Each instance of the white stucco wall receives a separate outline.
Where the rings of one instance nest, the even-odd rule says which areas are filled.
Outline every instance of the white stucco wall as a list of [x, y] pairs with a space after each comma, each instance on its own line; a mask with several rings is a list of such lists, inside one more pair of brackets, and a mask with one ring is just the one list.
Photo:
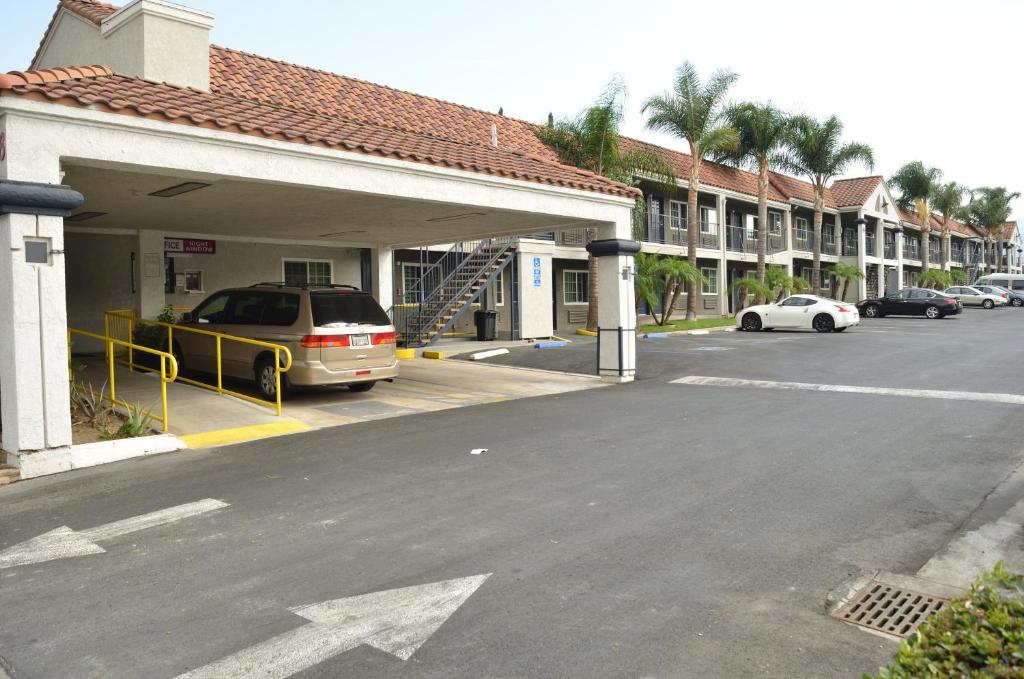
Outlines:
[[[519, 274], [520, 330], [522, 338], [533, 338], [550, 337], [553, 333], [552, 300], [552, 283], [553, 267], [550, 253], [542, 251], [543, 245], [535, 248], [525, 248], [516, 255]], [[535, 268], [539, 268], [540, 276], [539, 285], [535, 284]], [[540, 267], [535, 267], [536, 262]]]

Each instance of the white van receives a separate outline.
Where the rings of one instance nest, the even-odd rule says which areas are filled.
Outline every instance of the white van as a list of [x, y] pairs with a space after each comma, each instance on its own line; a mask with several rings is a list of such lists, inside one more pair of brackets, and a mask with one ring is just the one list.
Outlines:
[[976, 280], [972, 285], [1000, 286], [1015, 291], [1024, 292], [1024, 274], [993, 273], [985, 275]]

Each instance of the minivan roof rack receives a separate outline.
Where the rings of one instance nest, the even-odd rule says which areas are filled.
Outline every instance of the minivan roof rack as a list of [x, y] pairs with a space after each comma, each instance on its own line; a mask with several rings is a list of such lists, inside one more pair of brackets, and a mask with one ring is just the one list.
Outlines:
[[344, 284], [312, 284], [308, 283], [300, 284], [291, 284], [281, 281], [258, 282], [249, 287], [287, 287], [305, 289], [348, 289], [356, 291], [363, 291], [355, 286]]

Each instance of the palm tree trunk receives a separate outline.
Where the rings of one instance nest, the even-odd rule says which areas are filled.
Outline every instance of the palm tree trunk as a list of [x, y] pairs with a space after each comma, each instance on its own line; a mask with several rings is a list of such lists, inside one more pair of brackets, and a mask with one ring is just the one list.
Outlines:
[[[588, 312], [587, 316], [586, 329], [596, 331], [598, 327], [598, 259], [591, 253], [588, 257]], [[586, 234], [586, 239], [587, 243], [593, 241], [596, 235], [596, 229], [587, 229]]]
[[[688, 253], [688, 261], [697, 268], [697, 238], [699, 226], [698, 199], [700, 168], [700, 160], [695, 154], [692, 158], [691, 174], [688, 191], [687, 233]], [[695, 320], [697, 316], [696, 311], [696, 286], [690, 282], [687, 292], [687, 305], [686, 320]]]
[[817, 295], [821, 295], [821, 282], [820, 278], [821, 264], [821, 244], [824, 201], [823, 196], [823, 187], [821, 188], [816, 188], [816, 196], [813, 220], [813, 236], [814, 240], [813, 253], [812, 278], [811, 282], [813, 294]]
[[759, 158], [758, 197], [758, 223], [757, 246], [757, 263], [756, 274], [759, 282], [764, 283], [766, 272], [766, 261], [767, 239], [769, 227], [768, 223], [767, 204], [768, 178], [768, 166], [766, 158]]
[[921, 246], [922, 273], [926, 272], [929, 268], [930, 227], [922, 226], [921, 237], [922, 241]]

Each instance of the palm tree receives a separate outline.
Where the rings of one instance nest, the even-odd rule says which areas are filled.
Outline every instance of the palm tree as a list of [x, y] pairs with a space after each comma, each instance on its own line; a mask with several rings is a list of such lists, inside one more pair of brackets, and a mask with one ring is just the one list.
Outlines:
[[[624, 152], [621, 148], [619, 129], [622, 121], [626, 89], [620, 78], [613, 78], [593, 105], [574, 117], [556, 121], [549, 115], [547, 126], [535, 127], [535, 132], [542, 141], [552, 148], [563, 162], [627, 184], [637, 185], [640, 174], [656, 176], [674, 189], [675, 181], [671, 167], [660, 154], [643, 147]], [[597, 327], [598, 292], [597, 259], [591, 254], [588, 258], [588, 309], [587, 328], [594, 331]], [[646, 208], [642, 197], [638, 197], [634, 211], [634, 224]], [[585, 236], [588, 243], [596, 237], [596, 229], [588, 228]]]
[[931, 202], [933, 208], [941, 214], [941, 233], [942, 261], [947, 263], [950, 259], [950, 219], [960, 219], [963, 215], [963, 199], [966, 189], [955, 182], [951, 181], [937, 186], [934, 191]]
[[737, 314], [745, 307], [749, 296], [752, 295], [756, 298], [771, 298], [774, 291], [769, 285], [764, 282], [760, 281], [755, 277], [747, 275], [742, 278], [736, 279], [730, 284], [728, 289], [730, 293], [739, 290]]
[[774, 302], [779, 302], [789, 294], [794, 293], [807, 292], [810, 288], [806, 281], [801, 277], [790, 276], [783, 267], [767, 267], [764, 283], [771, 290], [771, 295], [768, 299], [774, 298]]
[[664, 325], [668, 322], [681, 294], [686, 286], [695, 286], [700, 283], [708, 282], [700, 270], [689, 261], [674, 257], [668, 257], [660, 260], [657, 270], [664, 279], [664, 288], [662, 310], [660, 320], [656, 320], [658, 325]]
[[841, 287], [839, 293], [836, 298], [839, 301], [844, 301], [848, 286], [851, 281], [863, 279], [865, 275], [857, 266], [841, 263], [837, 263], [833, 268], [831, 272], [833, 277], [835, 277], [837, 281], [841, 281]]
[[853, 142], [843, 144], [841, 140], [843, 125], [835, 115], [821, 122], [809, 116], [799, 116], [792, 119], [790, 136], [788, 142], [789, 152], [781, 164], [784, 169], [807, 176], [815, 190], [814, 218], [813, 223], [814, 237], [813, 263], [811, 284], [815, 294], [820, 294], [821, 288], [820, 281], [821, 233], [825, 191], [830, 180], [842, 174], [853, 164], [859, 162], [871, 169], [874, 164], [873, 151], [869, 145]]
[[932, 208], [931, 203], [940, 184], [942, 172], [936, 168], [927, 167], [920, 161], [912, 161], [901, 167], [888, 181], [898, 191], [897, 204], [906, 211], [915, 211], [921, 221], [921, 251], [922, 271], [927, 271], [929, 267], [929, 252]]
[[949, 272], [952, 283], [956, 285], [963, 285], [967, 283], [969, 279], [968, 274], [963, 269], [957, 268], [952, 268]]
[[972, 196], [967, 208], [971, 223], [985, 230], [990, 243], [997, 242], [996, 255], [996, 272], [1002, 267], [1002, 255], [1006, 224], [1010, 217], [1011, 211], [1011, 203], [1022, 195], [1018, 192], [1011, 193], [1004, 187], [981, 187], [972, 192]]
[[949, 287], [953, 281], [951, 275], [943, 270], [934, 269], [924, 270], [917, 276], [917, 285], [920, 287], [930, 287], [936, 289], [943, 289]]
[[664, 291], [664, 278], [659, 272], [659, 256], [639, 251], [635, 256], [634, 289], [636, 314], [639, 318], [641, 304], [645, 302], [651, 311], [651, 316], [655, 316], [654, 312], [659, 296]]
[[[647, 98], [641, 110], [648, 115], [647, 126], [651, 130], [665, 132], [688, 141], [691, 158], [691, 168], [688, 186], [688, 258], [691, 265], [697, 268], [698, 194], [700, 186], [701, 165], [705, 157], [736, 148], [739, 143], [739, 134], [724, 120], [724, 100], [727, 92], [738, 76], [726, 69], [714, 73], [707, 82], [702, 82], [692, 62], [684, 62], [677, 70], [671, 91]], [[696, 294], [688, 294], [686, 319], [696, 319]]]
[[758, 208], [757, 263], [756, 274], [759, 281], [765, 282], [768, 224], [767, 201], [770, 171], [779, 163], [789, 134], [789, 117], [770, 103], [745, 102], [727, 108], [725, 118], [739, 135], [739, 145], [736, 149], [722, 154], [716, 159], [739, 166], [747, 166], [758, 173]]

